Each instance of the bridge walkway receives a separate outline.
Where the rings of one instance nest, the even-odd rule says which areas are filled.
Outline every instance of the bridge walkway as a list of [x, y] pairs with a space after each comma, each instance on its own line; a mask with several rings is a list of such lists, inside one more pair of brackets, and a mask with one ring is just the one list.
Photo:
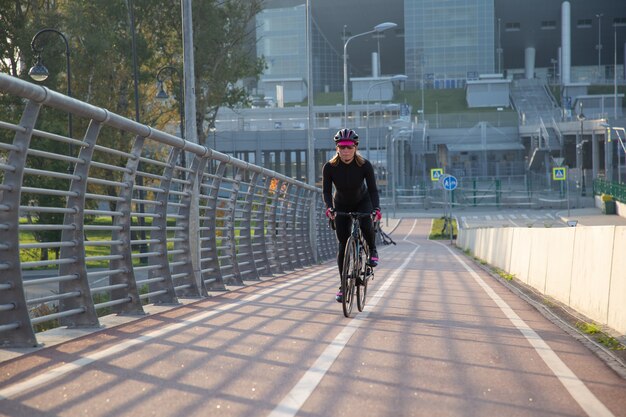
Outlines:
[[621, 377], [589, 350], [449, 244], [427, 240], [431, 220], [405, 218], [392, 233], [398, 245], [381, 248], [382, 265], [377, 269], [366, 310], [351, 319], [344, 318], [334, 296], [338, 282], [334, 262], [281, 275], [58, 345], [0, 363], [0, 415], [13, 417], [74, 416], [338, 416], [624, 416], [626, 408], [626, 385]]

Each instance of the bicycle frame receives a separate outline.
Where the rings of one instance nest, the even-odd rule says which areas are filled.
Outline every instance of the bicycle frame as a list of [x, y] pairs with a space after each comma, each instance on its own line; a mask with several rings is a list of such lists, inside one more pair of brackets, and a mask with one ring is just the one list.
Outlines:
[[352, 302], [355, 294], [357, 297], [357, 305], [360, 312], [364, 307], [368, 281], [373, 275], [373, 269], [368, 265], [369, 251], [369, 247], [360, 226], [360, 218], [372, 215], [370, 213], [348, 212], [336, 212], [336, 215], [350, 216], [351, 220], [351, 231], [345, 249], [344, 262], [342, 270], [341, 285], [343, 295], [342, 304], [344, 315], [349, 318], [352, 310]]

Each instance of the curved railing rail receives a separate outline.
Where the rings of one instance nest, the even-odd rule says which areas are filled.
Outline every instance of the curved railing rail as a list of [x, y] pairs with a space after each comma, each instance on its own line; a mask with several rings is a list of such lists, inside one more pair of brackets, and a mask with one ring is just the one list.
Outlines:
[[[4, 74], [0, 74], [0, 93], [21, 98], [0, 113], [0, 345], [15, 347], [36, 345], [35, 328], [39, 326], [99, 326], [98, 317], [104, 313], [142, 314], [145, 303], [177, 303], [179, 297], [198, 297], [268, 275], [306, 266], [334, 256], [334, 238], [324, 220], [320, 189], [138, 123], [108, 111]], [[85, 126], [83, 139], [71, 138], [42, 129], [61, 112], [72, 114], [76, 126]], [[179, 165], [181, 151], [187, 154], [188, 166]], [[4, 120], [17, 113], [20, 120]]]

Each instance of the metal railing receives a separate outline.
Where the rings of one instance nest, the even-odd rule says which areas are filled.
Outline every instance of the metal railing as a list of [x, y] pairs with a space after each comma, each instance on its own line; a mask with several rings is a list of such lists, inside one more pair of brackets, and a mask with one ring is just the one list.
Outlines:
[[[486, 177], [457, 175], [458, 185], [454, 192], [445, 191], [439, 182], [431, 182], [417, 183], [413, 188], [397, 188], [393, 196], [388, 193], [384, 193], [380, 203], [385, 210], [422, 209], [426, 210], [440, 208], [450, 203], [459, 208], [471, 208], [486, 207], [499, 209], [504, 208], [533, 209], [560, 209], [568, 207], [568, 199], [572, 207], [583, 207], [593, 202], [588, 199], [582, 201], [579, 180], [575, 173], [570, 173], [566, 181], [555, 181], [543, 174], [528, 173], [524, 175], [513, 175]], [[613, 184], [613, 188], [594, 181], [594, 190], [598, 195], [600, 187], [605, 191], [615, 196], [623, 195]], [[452, 168], [449, 173], [456, 175]]]
[[[227, 285], [243, 285], [244, 281], [306, 266], [335, 256], [335, 237], [325, 223], [319, 189], [269, 170], [242, 161], [138, 123], [108, 111], [4, 74], [0, 74], [0, 93], [14, 101], [0, 112], [0, 127], [0, 320], [0, 345], [7, 347], [36, 346], [35, 326], [99, 326], [99, 316], [106, 313], [143, 314], [144, 303], [178, 303], [178, 297], [206, 297], [209, 291], [225, 290]], [[74, 131], [84, 126], [83, 139], [71, 138], [40, 126], [53, 126], [59, 111], [71, 114], [76, 122]], [[179, 165], [181, 151], [187, 153], [189, 166]], [[318, 234], [315, 242], [310, 238], [313, 230]]]
[[617, 201], [624, 203], [626, 203], [626, 184], [622, 184], [615, 182], [608, 181], [601, 179], [595, 179], [593, 182], [593, 193], [596, 195], [607, 194], [613, 197]]

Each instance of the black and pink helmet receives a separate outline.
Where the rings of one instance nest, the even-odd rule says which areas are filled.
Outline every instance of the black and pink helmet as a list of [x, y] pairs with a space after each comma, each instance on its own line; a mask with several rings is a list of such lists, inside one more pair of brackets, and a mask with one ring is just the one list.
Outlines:
[[359, 141], [358, 140], [359, 136], [354, 130], [346, 128], [341, 129], [335, 134], [334, 139], [336, 145], [358, 145]]

